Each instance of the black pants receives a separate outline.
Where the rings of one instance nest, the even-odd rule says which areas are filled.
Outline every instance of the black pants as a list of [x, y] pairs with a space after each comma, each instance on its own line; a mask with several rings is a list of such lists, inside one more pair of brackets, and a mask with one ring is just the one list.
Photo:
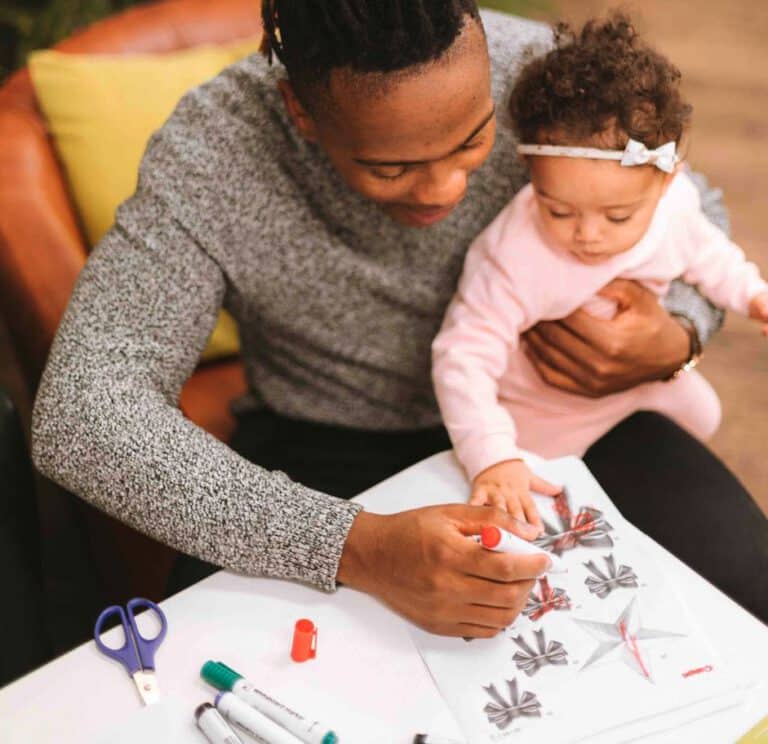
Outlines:
[[[590, 448], [585, 457], [587, 465], [626, 518], [763, 621], [768, 623], [768, 521], [736, 478], [710, 451], [665, 417], [652, 413], [640, 412], [621, 423]], [[353, 430], [287, 419], [265, 410], [242, 418], [231, 446], [244, 457], [269, 469], [279, 469], [306, 486], [346, 499], [430, 455], [451, 447], [443, 427], [417, 432], [376, 432]], [[212, 573], [216, 568], [197, 560], [181, 555], [174, 570], [169, 588], [173, 593]]]

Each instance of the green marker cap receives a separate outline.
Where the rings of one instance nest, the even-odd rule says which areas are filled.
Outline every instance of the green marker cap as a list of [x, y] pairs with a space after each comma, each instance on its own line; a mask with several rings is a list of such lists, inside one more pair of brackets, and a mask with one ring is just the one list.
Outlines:
[[203, 666], [201, 670], [201, 675], [204, 680], [219, 690], [230, 691], [237, 680], [242, 679], [241, 675], [226, 665], [221, 662], [216, 662], [208, 660]]
[[[224, 691], [231, 691], [234, 685], [238, 680], [244, 677], [223, 663], [209, 660], [205, 663], [201, 669], [201, 675], [204, 680], [217, 689]], [[328, 731], [323, 738], [321, 744], [338, 744], [339, 740], [338, 736], [332, 731]]]

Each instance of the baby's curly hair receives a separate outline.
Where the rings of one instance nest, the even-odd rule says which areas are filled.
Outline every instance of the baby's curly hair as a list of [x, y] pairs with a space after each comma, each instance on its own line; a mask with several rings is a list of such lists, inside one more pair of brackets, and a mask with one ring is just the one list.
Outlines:
[[616, 11], [604, 20], [591, 20], [577, 33], [569, 24], [561, 23], [554, 28], [555, 48], [544, 56], [534, 60], [523, 69], [512, 92], [509, 107], [519, 141], [527, 143], [569, 145], [597, 144], [602, 147], [623, 149], [630, 137], [653, 149], [672, 140], [679, 143], [690, 122], [692, 108], [683, 98], [680, 91], [681, 72], [665, 57], [644, 43], [626, 14]]

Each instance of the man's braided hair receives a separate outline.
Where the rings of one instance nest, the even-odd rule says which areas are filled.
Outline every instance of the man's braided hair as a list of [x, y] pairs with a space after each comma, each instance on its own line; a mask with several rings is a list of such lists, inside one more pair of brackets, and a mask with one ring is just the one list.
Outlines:
[[293, 84], [305, 92], [310, 86], [328, 82], [331, 71], [337, 68], [344, 68], [363, 73], [386, 73], [398, 71], [435, 60], [448, 50], [460, 34], [467, 16], [480, 20], [476, 0], [262, 0], [262, 12], [265, 35], [264, 50], [272, 61], [273, 54], [283, 63]]

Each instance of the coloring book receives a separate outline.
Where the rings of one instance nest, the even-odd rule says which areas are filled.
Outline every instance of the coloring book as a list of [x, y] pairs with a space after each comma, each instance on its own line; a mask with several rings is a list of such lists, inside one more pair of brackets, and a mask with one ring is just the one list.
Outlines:
[[[445, 638], [413, 628], [414, 642], [470, 744], [509, 742], [609, 742], [631, 741], [739, 703], [744, 698], [744, 686], [728, 669], [727, 659], [718, 658], [679, 596], [677, 587], [672, 585], [653, 560], [652, 552], [625, 520], [580, 460], [567, 458], [546, 463], [535, 459], [529, 463], [538, 475], [566, 487], [559, 497], [535, 497], [547, 530], [535, 543], [561, 557], [568, 571], [540, 578], [515, 623], [493, 639]], [[468, 485], [458, 482], [455, 500], [465, 500]]]

